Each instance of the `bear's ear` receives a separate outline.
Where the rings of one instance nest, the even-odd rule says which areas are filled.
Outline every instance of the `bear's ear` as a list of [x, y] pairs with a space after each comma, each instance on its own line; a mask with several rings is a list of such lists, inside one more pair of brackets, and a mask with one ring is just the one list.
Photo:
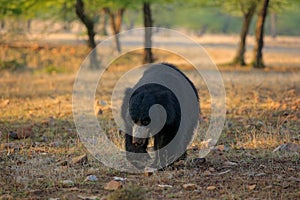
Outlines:
[[126, 98], [130, 98], [131, 94], [132, 96], [133, 89], [131, 88], [126, 88], [125, 93], [125, 98], [128, 97]]

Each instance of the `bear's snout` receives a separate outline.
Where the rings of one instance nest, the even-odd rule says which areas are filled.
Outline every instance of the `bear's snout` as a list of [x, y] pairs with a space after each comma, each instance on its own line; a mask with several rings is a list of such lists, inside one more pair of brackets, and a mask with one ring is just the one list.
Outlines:
[[132, 143], [136, 146], [140, 146], [145, 144], [146, 140], [146, 138], [137, 138], [133, 137]]

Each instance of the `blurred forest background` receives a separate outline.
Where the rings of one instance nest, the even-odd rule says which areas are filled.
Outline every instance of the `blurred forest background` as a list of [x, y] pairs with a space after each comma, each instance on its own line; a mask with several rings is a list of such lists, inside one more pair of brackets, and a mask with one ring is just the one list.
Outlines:
[[[264, 67], [262, 52], [264, 35], [270, 36], [275, 41], [278, 36], [300, 36], [299, 17], [298, 11], [300, 7], [300, 1], [294, 0], [276, 0], [268, 1], [250, 0], [240, 1], [236, 0], [222, 1], [217, 0], [211, 1], [189, 1], [157, 0], [147, 1], [137, 0], [133, 1], [85, 0], [68, 1], [64, 0], [47, 0], [43, 1], [29, 0], [2, 0], [0, 7], [0, 43], [2, 50], [0, 57], [1, 69], [10, 69], [21, 68], [25, 65], [37, 68], [42, 65], [50, 71], [63, 71], [70, 70], [70, 66], [60, 63], [61, 67], [49, 58], [33, 58], [27, 53], [16, 53], [16, 49], [36, 49], [30, 52], [40, 53], [41, 49], [58, 48], [57, 44], [76, 45], [86, 42], [89, 48], [94, 48], [96, 44], [108, 36], [137, 27], [162, 27], [176, 29], [197, 39], [209, 35], [221, 35], [236, 36], [225, 42], [230, 43], [231, 48], [236, 48], [234, 55], [227, 60], [216, 63], [221, 64], [228, 64], [244, 66], [248, 64], [258, 68]], [[254, 51], [252, 58], [247, 62], [245, 57], [247, 46], [247, 35], [250, 35]], [[288, 45], [295, 46], [299, 45], [298, 40], [279, 40], [277, 46]], [[225, 39], [221, 37], [208, 40], [198, 41], [202, 43], [223, 44]], [[154, 60], [152, 53], [148, 50], [144, 55], [143, 62], [150, 62]], [[116, 37], [116, 48], [120, 53], [121, 49]], [[73, 50], [66, 46], [72, 55]], [[48, 40], [48, 48], [44, 45]], [[11, 55], [7, 55], [9, 51], [13, 51]], [[265, 14], [263, 7], [267, 7]], [[4, 51], [5, 47], [9, 50]]]
[[[198, 35], [208, 33], [239, 34], [242, 23], [242, 15], [248, 4], [257, 3], [260, 1], [250, 0], [240, 1], [236, 0], [222, 1], [215, 0], [211, 1], [198, 1], [190, 0], [185, 2], [170, 0], [151, 0], [151, 4], [154, 26], [160, 27], [185, 29]], [[0, 10], [1, 29], [7, 31], [23, 32], [30, 31], [37, 31], [41, 32], [45, 31], [52, 32], [59, 31], [59, 27], [52, 26], [56, 23], [61, 23], [62, 27], [61, 31], [69, 31], [84, 32], [82, 27], [76, 29], [76, 25], [79, 21], [75, 11], [75, 7], [76, 1], [58, 0], [47, 0], [43, 1], [27, 0], [10, 0], [1, 0]], [[109, 28], [108, 16], [104, 9], [110, 8], [114, 10], [121, 9], [124, 11], [122, 30], [127, 30], [131, 28], [143, 26], [143, 19], [142, 0], [130, 1], [87, 0], [83, 0], [86, 12], [96, 26], [95, 30], [101, 35], [106, 34]], [[297, 0], [272, 0], [270, 4], [269, 14], [267, 18], [266, 33], [276, 37], [276, 35], [291, 35], [298, 36], [300, 32], [298, 24], [300, 17], [298, 11], [300, 7], [300, 2]], [[254, 18], [249, 32], [253, 35], [255, 19]], [[47, 21], [49, 22], [42, 28], [38, 22]]]

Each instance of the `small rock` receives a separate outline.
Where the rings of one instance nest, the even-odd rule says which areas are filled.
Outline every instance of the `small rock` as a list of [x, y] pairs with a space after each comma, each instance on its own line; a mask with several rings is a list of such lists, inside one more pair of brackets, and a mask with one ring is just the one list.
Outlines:
[[205, 189], [208, 190], [215, 190], [216, 188], [216, 186], [209, 186]]
[[72, 163], [75, 164], [86, 164], [88, 161], [87, 155], [85, 154], [83, 155], [72, 158]]
[[189, 184], [184, 184], [182, 187], [186, 190], [193, 190], [197, 189], [197, 185], [196, 184], [188, 183]]
[[64, 187], [69, 187], [74, 186], [74, 182], [71, 180], [65, 180], [61, 182]]
[[172, 185], [158, 184], [158, 187], [165, 188], [172, 188], [173, 186]]
[[93, 182], [98, 181], [98, 178], [94, 175], [90, 175], [86, 177], [84, 181], [87, 182]]
[[254, 190], [256, 188], [256, 184], [252, 184], [254, 185], [249, 185], [248, 188], [250, 190]]
[[103, 100], [99, 100], [99, 104], [103, 106], [106, 106], [107, 104], [107, 102]]
[[113, 181], [108, 182], [105, 186], [104, 189], [107, 190], [111, 191], [116, 190], [122, 188], [122, 184], [120, 182], [112, 180]]
[[50, 198], [47, 200], [60, 200], [60, 198]]
[[123, 182], [127, 180], [127, 178], [118, 177], [114, 177], [112, 178], [116, 181], [120, 181]]
[[229, 147], [225, 145], [218, 145], [212, 148], [212, 150], [218, 151], [225, 152], [231, 149], [229, 148], [231, 147]]
[[0, 200], [13, 200], [14, 199], [11, 195], [7, 194], [3, 194], [5, 195], [0, 196]]

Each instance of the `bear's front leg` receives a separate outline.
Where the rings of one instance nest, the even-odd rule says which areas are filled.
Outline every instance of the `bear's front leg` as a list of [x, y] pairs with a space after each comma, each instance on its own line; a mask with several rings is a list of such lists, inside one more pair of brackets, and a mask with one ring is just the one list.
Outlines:
[[146, 151], [148, 143], [148, 139], [144, 145], [134, 145], [132, 141], [133, 141], [133, 137], [131, 135], [127, 134], [125, 136], [125, 143], [126, 157], [128, 161], [138, 169], [144, 169], [147, 165], [148, 162], [151, 158], [147, 151]]

